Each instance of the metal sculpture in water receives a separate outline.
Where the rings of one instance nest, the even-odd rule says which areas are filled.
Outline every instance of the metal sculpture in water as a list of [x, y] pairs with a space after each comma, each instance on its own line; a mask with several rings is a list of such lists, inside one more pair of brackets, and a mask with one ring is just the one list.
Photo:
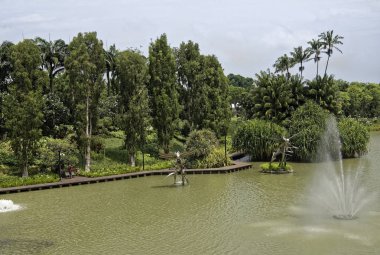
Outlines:
[[[160, 154], [160, 157], [163, 158], [167, 159], [171, 159], [175, 158], [175, 164], [174, 171], [168, 174], [167, 178], [168, 177], [173, 175], [174, 179], [174, 185], [182, 185], [189, 184], [189, 182], [186, 176], [185, 160], [181, 157], [181, 153], [178, 151], [176, 153]], [[188, 155], [188, 153], [183, 153], [182, 156], [184, 156]]]
[[279, 165], [278, 164], [279, 169], [283, 171], [286, 170], [286, 164], [287, 156], [291, 156], [293, 153], [293, 149], [297, 149], [298, 148], [292, 145], [290, 140], [298, 134], [296, 134], [291, 137], [287, 138], [283, 136], [278, 148], [275, 152], [273, 152], [270, 163], [270, 166], [275, 161], [278, 156], [280, 156]]

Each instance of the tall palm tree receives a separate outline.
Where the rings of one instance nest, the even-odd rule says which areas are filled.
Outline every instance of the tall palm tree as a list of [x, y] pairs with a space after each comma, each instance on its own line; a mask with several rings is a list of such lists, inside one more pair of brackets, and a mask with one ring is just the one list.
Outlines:
[[319, 62], [321, 58], [320, 56], [321, 52], [321, 50], [323, 46], [320, 40], [311, 39], [313, 40], [308, 42], [308, 44], [311, 46], [308, 49], [308, 51], [313, 55], [314, 53], [314, 58], [313, 58], [315, 63], [317, 64], [317, 68], [316, 77], [318, 76], [319, 66]]
[[292, 59], [294, 63], [300, 63], [299, 72], [300, 70], [301, 79], [303, 78], [302, 73], [304, 69], [303, 63], [308, 61], [311, 59], [309, 58], [311, 54], [307, 49], [305, 50], [303, 50], [302, 46], [300, 46], [296, 48], [295, 47], [293, 52], [291, 52]]
[[329, 56], [328, 57], [325, 69], [325, 76], [326, 76], [329, 60], [333, 52], [333, 49], [337, 49], [341, 54], [343, 52], [335, 45], [341, 45], [344, 43], [341, 41], [344, 37], [337, 35], [334, 36], [333, 34], [333, 30], [330, 31], [324, 32], [319, 35], [320, 40], [324, 49], [327, 50], [323, 53], [325, 53]]
[[110, 92], [111, 88], [115, 83], [116, 68], [115, 59], [115, 58], [118, 52], [116, 48], [115, 44], [112, 44], [108, 50], [104, 50], [105, 55], [106, 67], [107, 88], [107, 96], [110, 96]]
[[289, 69], [294, 66], [294, 64], [291, 60], [291, 58], [289, 58], [287, 54], [284, 54], [284, 55], [278, 58], [273, 66], [274, 68], [275, 66], [275, 72], [285, 72], [286, 70], [286, 76], [288, 80], [290, 78], [290, 74]]
[[66, 43], [61, 39], [55, 40], [54, 42], [49, 40], [49, 41], [39, 37], [34, 40], [36, 44], [40, 49], [41, 53], [42, 68], [48, 71], [49, 80], [50, 92], [53, 92], [53, 81], [56, 75], [64, 70], [64, 61], [68, 53], [68, 47]]

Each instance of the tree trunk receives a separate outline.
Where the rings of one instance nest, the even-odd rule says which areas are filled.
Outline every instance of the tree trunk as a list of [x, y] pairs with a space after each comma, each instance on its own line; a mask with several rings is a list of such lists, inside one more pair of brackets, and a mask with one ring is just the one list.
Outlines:
[[135, 167], [136, 163], [135, 165], [135, 154], [133, 153], [130, 157], [130, 163], [132, 167]]
[[319, 61], [317, 59], [317, 68], [316, 79], [318, 77], [319, 67]]
[[91, 151], [91, 132], [90, 122], [89, 103], [89, 97], [88, 93], [90, 92], [87, 92], [86, 103], [86, 141], [85, 160], [85, 172], [89, 172], [90, 170], [91, 159], [90, 155]]
[[110, 77], [108, 69], [106, 73], [107, 83], [107, 96], [110, 96]]
[[326, 62], [325, 72], [324, 76], [326, 76], [327, 72], [327, 70], [329, 62], [330, 55], [328, 55], [327, 64]]
[[24, 154], [24, 160], [22, 168], [22, 177], [28, 177], [28, 156], [26, 152]]

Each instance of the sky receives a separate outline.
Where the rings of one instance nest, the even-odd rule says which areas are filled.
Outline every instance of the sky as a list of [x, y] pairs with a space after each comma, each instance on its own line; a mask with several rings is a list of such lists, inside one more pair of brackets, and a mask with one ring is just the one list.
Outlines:
[[[261, 71], [272, 67], [277, 58], [299, 46], [308, 47], [307, 42], [318, 37], [320, 33], [331, 30], [344, 37], [343, 44], [339, 46], [343, 54], [335, 50], [329, 64], [328, 73], [347, 81], [380, 82], [380, 0], [236, 0], [232, 1], [222, 0], [193, 0], [189, 1], [171, 0], [67, 0], [63, 1], [49, 0], [0, 0], [0, 42], [7, 40], [16, 43], [24, 38], [40, 37], [53, 40], [62, 39], [68, 42], [79, 32], [95, 31], [106, 46], [116, 44], [117, 49], [137, 48], [147, 55], [150, 42], [166, 32], [171, 47], [178, 47], [181, 42], [191, 40], [199, 44], [202, 54], [213, 54], [217, 56], [223, 67], [226, 75], [232, 73], [250, 77]], [[305, 66], [305, 77], [311, 79], [315, 76], [316, 66], [311, 60]], [[319, 70], [324, 70], [326, 56], [324, 55]], [[293, 73], [298, 72], [295, 67]]]

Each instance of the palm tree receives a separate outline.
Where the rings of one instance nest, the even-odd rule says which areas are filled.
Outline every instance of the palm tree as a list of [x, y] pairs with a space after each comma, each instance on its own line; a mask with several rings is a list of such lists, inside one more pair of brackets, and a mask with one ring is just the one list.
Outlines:
[[68, 53], [68, 47], [66, 43], [61, 39], [55, 40], [54, 42], [45, 40], [45, 39], [38, 37], [34, 40], [36, 44], [40, 49], [41, 53], [42, 69], [47, 70], [49, 77], [50, 92], [53, 92], [53, 80], [55, 76], [59, 73], [64, 70], [64, 61]]
[[341, 39], [345, 38], [344, 37], [337, 35], [334, 36], [333, 34], [333, 30], [325, 32], [324, 32], [319, 35], [323, 48], [323, 49], [327, 50], [323, 53], [325, 53], [329, 56], [328, 57], [325, 70], [325, 76], [326, 74], [329, 62], [330, 57], [332, 54], [334, 49], [338, 50], [341, 54], [343, 52], [335, 45], [343, 44], [341, 40]]
[[116, 71], [115, 58], [118, 52], [116, 48], [115, 44], [114, 44], [110, 46], [109, 50], [104, 50], [105, 55], [106, 67], [107, 88], [107, 96], [110, 96], [110, 92], [111, 88], [115, 83], [115, 75]]
[[288, 80], [290, 78], [290, 74], [289, 69], [290, 68], [294, 66], [294, 64], [291, 60], [291, 58], [289, 58], [287, 54], [284, 54], [284, 55], [278, 58], [273, 66], [274, 68], [275, 66], [275, 73], [280, 72], [285, 72], [286, 70], [286, 76]]
[[304, 69], [303, 63], [308, 61], [311, 59], [309, 58], [311, 54], [307, 49], [305, 50], [303, 50], [302, 46], [300, 46], [296, 48], [295, 47], [293, 52], [291, 52], [292, 59], [294, 63], [300, 63], [299, 72], [300, 70], [301, 79], [303, 78], [302, 73]]
[[310, 54], [314, 54], [314, 61], [317, 65], [317, 68], [316, 77], [318, 76], [319, 66], [319, 62], [321, 58], [320, 55], [322, 47], [323, 46], [320, 40], [311, 39], [313, 40], [308, 42], [308, 44], [311, 46], [308, 48], [308, 52], [309, 50]]

